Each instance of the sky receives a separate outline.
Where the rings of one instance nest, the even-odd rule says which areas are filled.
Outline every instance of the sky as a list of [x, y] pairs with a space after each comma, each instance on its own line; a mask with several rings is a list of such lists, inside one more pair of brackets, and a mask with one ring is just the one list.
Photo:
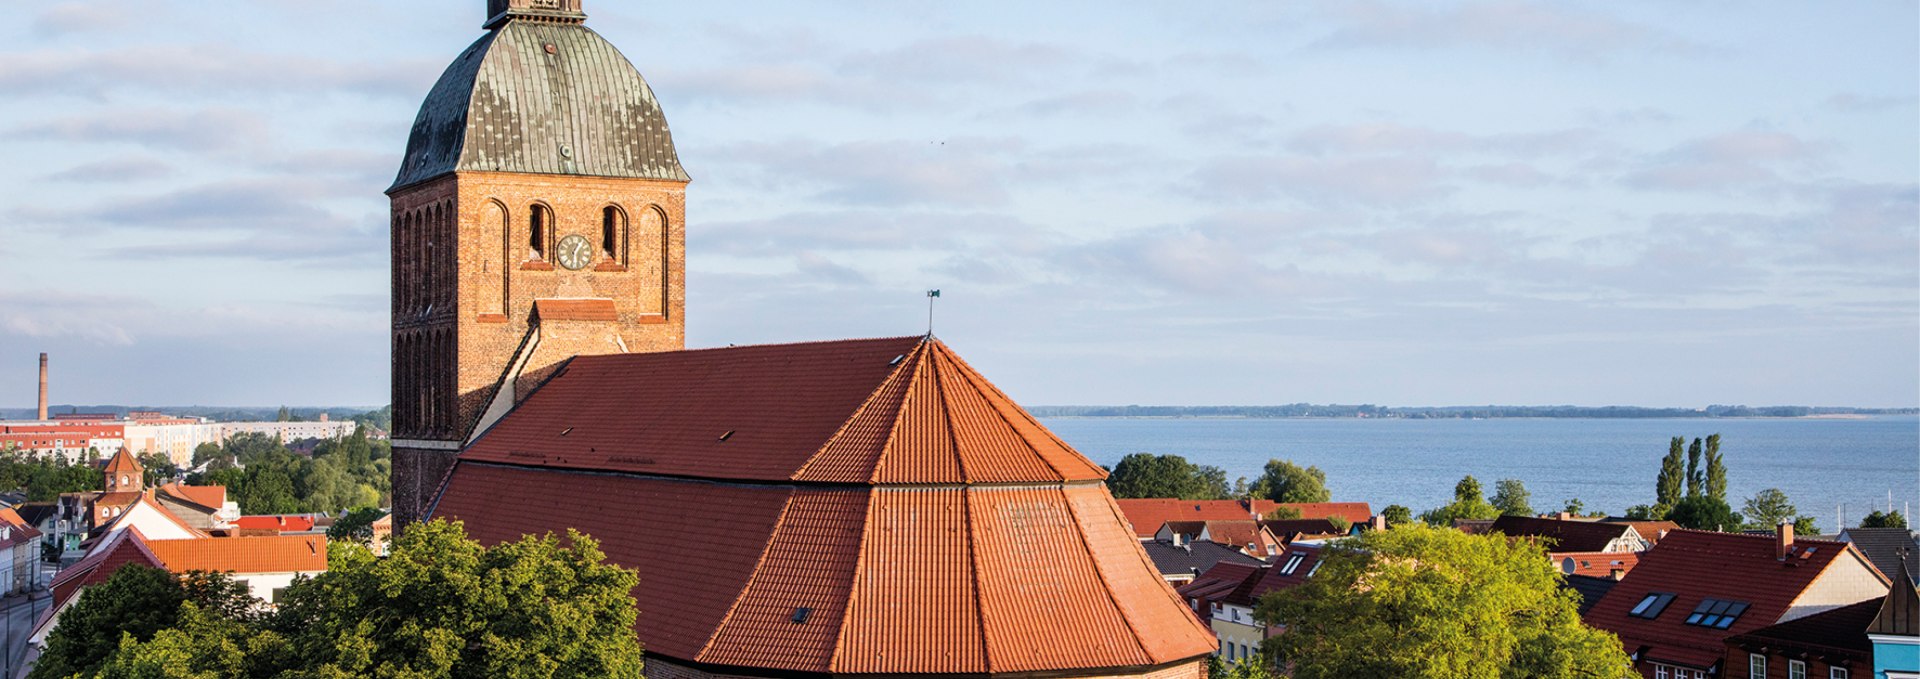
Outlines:
[[[1083, 2], [586, 2], [590, 23], [638, 65], [661, 101], [692, 184], [688, 190], [688, 331], [690, 347], [919, 334], [927, 331], [927, 289], [939, 288], [934, 332], [1023, 404], [1799, 404], [1912, 407], [1920, 403], [1920, 7], [1911, 2], [1251, 2], [1194, 4]], [[252, 0], [243, 3], [95, 0], [14, 4], [0, 31], [0, 371], [0, 406], [31, 406], [36, 352], [53, 353], [55, 403], [382, 405], [388, 392], [387, 198], [416, 108], [447, 63], [481, 34], [485, 0]]]

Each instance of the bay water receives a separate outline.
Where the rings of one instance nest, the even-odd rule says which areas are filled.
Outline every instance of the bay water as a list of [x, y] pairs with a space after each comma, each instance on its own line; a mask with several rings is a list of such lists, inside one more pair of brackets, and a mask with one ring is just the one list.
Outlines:
[[1574, 418], [1449, 419], [1263, 419], [1054, 417], [1041, 422], [1081, 452], [1109, 468], [1128, 453], [1178, 454], [1195, 463], [1222, 467], [1230, 480], [1244, 475], [1251, 483], [1270, 457], [1322, 468], [1335, 501], [1369, 501], [1376, 512], [1390, 504], [1402, 504], [1417, 512], [1450, 503], [1454, 485], [1462, 476], [1473, 474], [1490, 494], [1497, 479], [1516, 478], [1525, 482], [1536, 511], [1556, 511], [1570, 498], [1579, 498], [1588, 510], [1620, 514], [1632, 505], [1653, 503], [1656, 477], [1672, 436], [1702, 437], [1719, 432], [1728, 473], [1728, 503], [1739, 512], [1745, 499], [1768, 487], [1785, 491], [1801, 513], [1815, 517], [1823, 532], [1833, 533], [1841, 510], [1850, 526], [1871, 510], [1886, 510], [1890, 493], [1895, 510], [1920, 504], [1920, 416], [1878, 416], [1857, 418], [1588, 419]]

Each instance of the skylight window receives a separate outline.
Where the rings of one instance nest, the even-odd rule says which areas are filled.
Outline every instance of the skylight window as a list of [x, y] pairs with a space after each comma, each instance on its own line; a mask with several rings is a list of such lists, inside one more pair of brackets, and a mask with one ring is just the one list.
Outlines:
[[1730, 628], [1748, 608], [1749, 603], [1708, 598], [1702, 601], [1687, 618], [1685, 624], [1724, 630]]
[[1650, 593], [1629, 612], [1630, 616], [1648, 619], [1656, 619], [1672, 601], [1675, 595], [1664, 593]]
[[1289, 575], [1293, 574], [1304, 560], [1306, 554], [1299, 552], [1295, 552], [1290, 555], [1288, 560], [1281, 571], [1283, 575]]

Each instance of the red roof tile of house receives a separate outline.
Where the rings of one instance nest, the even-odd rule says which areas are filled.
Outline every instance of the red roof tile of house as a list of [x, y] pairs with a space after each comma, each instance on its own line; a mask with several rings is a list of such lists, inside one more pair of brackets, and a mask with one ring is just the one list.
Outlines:
[[1163, 498], [1117, 499], [1138, 537], [1144, 538], [1153, 536], [1161, 526], [1171, 521], [1194, 521], [1259, 519], [1279, 508], [1286, 507], [1298, 511], [1303, 519], [1322, 519], [1338, 517], [1353, 523], [1366, 523], [1371, 517], [1370, 505], [1363, 502], [1293, 503], [1277, 503], [1266, 500], [1185, 500]]
[[131, 475], [137, 479], [144, 469], [133, 456], [126, 447], [121, 447], [106, 463], [104, 471], [109, 475], [118, 475], [123, 473]]
[[41, 537], [42, 533], [25, 520], [13, 508], [0, 508], [0, 521], [9, 529], [7, 537], [0, 540], [0, 547], [8, 547], [28, 543]]
[[1565, 574], [1604, 578], [1611, 576], [1614, 571], [1629, 572], [1638, 564], [1640, 553], [1630, 552], [1549, 552], [1548, 557], [1555, 567]]
[[1603, 552], [1615, 541], [1623, 537], [1632, 527], [1624, 524], [1514, 516], [1501, 516], [1494, 520], [1491, 529], [1511, 537], [1540, 538], [1550, 552]]
[[638, 636], [652, 653], [708, 665], [790, 673], [878, 674], [1038, 672], [1145, 666], [1196, 659], [1215, 649], [1209, 631], [1195, 621], [1149, 561], [1101, 483], [1104, 472], [1053, 436], [937, 341], [904, 338], [577, 358], [460, 456], [433, 514], [463, 520], [473, 537], [488, 545], [571, 526], [596, 536], [611, 560], [640, 570]]
[[260, 516], [243, 516], [234, 520], [235, 527], [244, 530], [269, 530], [281, 532], [305, 532], [314, 530], [316, 523], [315, 517], [310, 516], [266, 515]]
[[52, 602], [36, 624], [36, 629], [45, 625], [50, 618], [58, 613], [63, 605], [83, 588], [105, 581], [122, 566], [128, 563], [136, 563], [156, 568], [161, 568], [161, 562], [148, 548], [136, 529], [122, 529], [110, 533], [79, 561], [58, 572], [50, 586]]
[[227, 494], [224, 486], [195, 486], [175, 482], [157, 487], [154, 492], [173, 497], [212, 510], [220, 510], [226, 502]]
[[170, 572], [181, 573], [197, 571], [247, 573], [307, 573], [325, 571], [327, 566], [327, 542], [323, 535], [286, 536], [230, 537], [148, 541], [146, 546]]
[[1602, 521], [1606, 523], [1632, 526], [1643, 540], [1647, 541], [1651, 545], [1657, 545], [1661, 537], [1670, 531], [1680, 529], [1678, 524], [1672, 521], [1636, 520], [1609, 518]]
[[[1645, 648], [1641, 659], [1705, 669], [1725, 655], [1723, 639], [1778, 623], [1795, 601], [1829, 566], [1841, 558], [1866, 560], [1844, 543], [1799, 539], [1785, 561], [1776, 558], [1776, 537], [1683, 530], [1670, 532], [1657, 548], [1641, 553], [1638, 565], [1585, 615], [1586, 623], [1618, 634], [1629, 655]], [[1685, 624], [1691, 612], [1707, 598], [1745, 603], [1749, 606], [1727, 630]], [[1655, 619], [1631, 616], [1630, 612], [1651, 594], [1672, 594], [1672, 598]]]

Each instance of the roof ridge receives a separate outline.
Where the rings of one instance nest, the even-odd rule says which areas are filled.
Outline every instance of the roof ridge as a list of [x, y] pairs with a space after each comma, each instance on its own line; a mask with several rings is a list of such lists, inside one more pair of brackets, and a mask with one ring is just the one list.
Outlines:
[[[1102, 585], [1099, 589], [1106, 597], [1127, 628], [1129, 639], [1139, 651], [1141, 656], [1151, 662], [1160, 661], [1147, 647], [1138, 625], [1116, 595], [1111, 577], [1100, 558], [1092, 557], [1089, 561]], [[1077, 503], [1067, 496], [1064, 487], [1060, 492], [1068, 513], [1073, 523], [1073, 533], [1080, 542], [1079, 546], [1091, 556], [1095, 548], [1086, 534], [1086, 524]], [[1128, 540], [1133, 546], [1136, 556], [1143, 560], [1148, 570], [1158, 572], [1138, 540]], [[1127, 525], [1123, 516], [1119, 516], [1116, 508], [1113, 519], [1121, 526]], [[1106, 502], [1109, 509], [1115, 506], [1110, 502]]]
[[934, 341], [963, 373], [990, 407], [1007, 423], [1017, 437], [1031, 449], [1062, 481], [1071, 480], [1071, 475], [1038, 451], [1013, 420], [1017, 417], [1033, 430], [1044, 436], [1072, 458], [1079, 461], [1096, 474], [1095, 480], [1105, 480], [1108, 475], [1105, 469], [1096, 464], [1035, 419], [1032, 414], [1022, 407], [944, 343], [936, 339]]
[[771, 342], [748, 344], [732, 344], [722, 347], [709, 347], [680, 349], [669, 352], [637, 352], [617, 354], [583, 355], [576, 358], [599, 360], [651, 356], [667, 353], [678, 355], [706, 353], [747, 349], [812, 346], [912, 340], [925, 340], [925, 336], [912, 335], [902, 336], [854, 338], [784, 342]]
[[[1068, 480], [1068, 475], [1043, 454], [1039, 450], [1030, 439], [1022, 434], [999, 405], [995, 402], [994, 395], [1005, 400], [1004, 394], [986, 392], [978, 382], [985, 381], [961, 361], [950, 348], [937, 340], [933, 340], [936, 359], [950, 363], [959, 374], [961, 383], [971, 390], [987, 405], [991, 412], [1020, 444], [1025, 447], [1030, 455], [1037, 459], [1059, 479], [1063, 481]], [[958, 453], [958, 447], [956, 442], [956, 457], [965, 460]]]
[[[828, 450], [832, 449], [869, 410], [878, 404], [883, 395], [895, 386], [894, 380], [899, 379], [903, 373], [911, 369], [913, 361], [902, 359], [874, 389], [868, 396], [810, 456], [788, 477], [792, 480], [799, 480], [806, 475]], [[880, 443], [880, 453], [875, 455], [874, 468], [866, 470], [867, 481], [871, 482], [886, 448], [897, 430], [899, 411], [895, 411], [894, 426], [888, 429], [886, 440]], [[908, 357], [922, 350], [924, 342], [910, 351]], [[902, 392], [902, 403], [910, 392], [910, 386]]]
[[886, 439], [880, 446], [880, 452], [872, 469], [868, 470], [866, 482], [870, 484], [877, 483], [883, 469], [891, 460], [889, 453], [893, 448], [902, 430], [914, 399], [915, 389], [925, 365], [926, 342], [922, 340], [920, 344], [916, 345], [915, 350], [903, 364], [912, 364], [912, 372], [907, 378], [908, 382], [903, 391], [899, 408], [894, 415], [892, 426], [888, 427]]

